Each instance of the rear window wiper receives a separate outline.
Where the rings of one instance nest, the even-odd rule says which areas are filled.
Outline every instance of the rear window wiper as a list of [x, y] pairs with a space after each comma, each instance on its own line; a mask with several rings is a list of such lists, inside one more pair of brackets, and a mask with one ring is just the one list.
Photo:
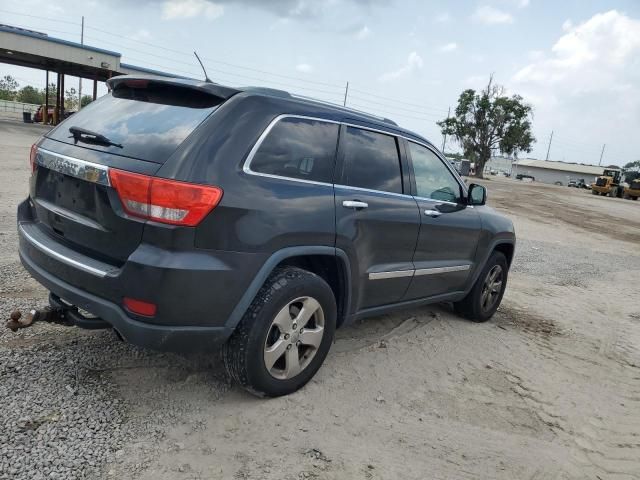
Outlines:
[[72, 136], [68, 138], [72, 138], [76, 141], [82, 141], [86, 143], [103, 145], [110, 146], [114, 146], [119, 148], [123, 148], [123, 146], [110, 140], [110, 139], [103, 135], [80, 127], [73, 126], [68, 129]]

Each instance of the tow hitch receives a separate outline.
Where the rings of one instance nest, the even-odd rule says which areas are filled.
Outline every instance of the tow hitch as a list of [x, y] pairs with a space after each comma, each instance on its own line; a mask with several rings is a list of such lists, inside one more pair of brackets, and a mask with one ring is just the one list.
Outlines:
[[105, 329], [112, 328], [111, 325], [100, 318], [85, 315], [79, 311], [78, 307], [67, 303], [55, 294], [50, 293], [49, 298], [50, 305], [42, 309], [32, 309], [24, 317], [20, 311], [13, 311], [5, 326], [15, 332], [19, 329], [28, 327], [32, 325], [36, 322], [43, 322], [54, 323], [67, 326], [75, 326], [86, 329]]

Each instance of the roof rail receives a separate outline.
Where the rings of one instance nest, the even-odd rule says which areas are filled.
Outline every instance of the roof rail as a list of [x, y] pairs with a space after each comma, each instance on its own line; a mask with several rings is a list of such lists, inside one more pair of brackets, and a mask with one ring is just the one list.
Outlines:
[[392, 120], [385, 117], [378, 116], [367, 112], [349, 107], [344, 106], [330, 101], [320, 100], [315, 98], [302, 95], [294, 94], [289, 95], [294, 98], [313, 102], [328, 105], [343, 111], [348, 112], [356, 113], [359, 115], [365, 116], [394, 126], [398, 126], [398, 124]]

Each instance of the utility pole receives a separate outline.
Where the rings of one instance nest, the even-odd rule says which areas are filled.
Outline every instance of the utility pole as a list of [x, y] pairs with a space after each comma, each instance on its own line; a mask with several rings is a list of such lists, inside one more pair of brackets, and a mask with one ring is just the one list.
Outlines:
[[[446, 142], [447, 134], [446, 136], [446, 132], [443, 137], [443, 141], [441, 150], [443, 154], [444, 154]], [[448, 110], [447, 119], [448, 120], [450, 115], [450, 111], [451, 107], [449, 106]]]
[[[82, 109], [81, 108], [82, 94], [82, 79], [80, 76], [79, 80], [78, 95], [78, 110]], [[84, 16], [82, 16], [81, 27], [81, 45], [85, 44], [84, 43]]]
[[599, 166], [601, 166], [604, 152], [605, 150], [606, 144], [603, 144], [603, 145], [601, 153], [599, 162]]
[[344, 99], [343, 106], [345, 106], [346, 108], [348, 92], [349, 88], [349, 82], [347, 81], [346, 83]]
[[546, 157], [546, 161], [550, 160], [549, 159], [550, 149], [553, 137], [553, 133], [554, 133], [552, 130], [549, 141], [548, 146]]

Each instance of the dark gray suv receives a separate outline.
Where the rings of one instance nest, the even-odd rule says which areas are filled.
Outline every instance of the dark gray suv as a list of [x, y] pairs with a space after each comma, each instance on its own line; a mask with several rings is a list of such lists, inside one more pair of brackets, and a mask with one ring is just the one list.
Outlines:
[[222, 349], [225, 364], [232, 378], [255, 394], [275, 396], [293, 392], [310, 380], [325, 359], [337, 328], [364, 317], [435, 302], [452, 302], [457, 312], [475, 321], [485, 321], [494, 314], [504, 293], [516, 242], [512, 222], [485, 205], [485, 187], [465, 184], [430, 142], [386, 119], [268, 89], [234, 89], [207, 82], [167, 78], [122, 76], [109, 80], [110, 93], [63, 122], [32, 147], [30, 195], [17, 209], [21, 261], [34, 277], [51, 291], [50, 301], [70, 323], [85, 328], [114, 328], [126, 342], [160, 350], [189, 351]]

